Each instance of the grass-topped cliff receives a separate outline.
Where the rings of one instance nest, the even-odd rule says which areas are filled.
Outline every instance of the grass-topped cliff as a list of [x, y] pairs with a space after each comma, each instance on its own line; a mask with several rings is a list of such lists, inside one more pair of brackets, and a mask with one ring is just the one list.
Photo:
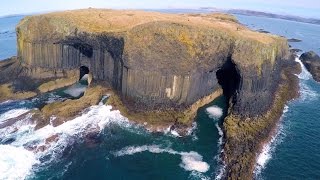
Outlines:
[[[19, 78], [28, 78], [35, 82], [42, 82], [32, 87], [40, 93], [62, 87], [77, 79], [76, 75], [80, 67], [88, 69], [94, 80], [108, 84], [112, 87], [109, 103], [130, 119], [143, 124], [147, 123], [155, 126], [174, 125], [178, 128], [190, 126], [198, 108], [210, 102], [223, 92], [229, 101], [229, 113], [224, 124], [225, 138], [225, 154], [224, 159], [227, 164], [226, 178], [235, 179], [239, 177], [250, 180], [256, 154], [260, 150], [262, 142], [267, 140], [277, 119], [286, 101], [292, 97], [287, 95], [289, 87], [296, 84], [289, 69], [295, 65], [288, 49], [287, 39], [277, 36], [253, 31], [238, 23], [235, 17], [227, 14], [167, 14], [163, 13], [125, 10], [83, 9], [83, 10], [66, 11], [26, 17], [17, 25], [18, 59], [13, 60], [17, 67], [15, 76]], [[92, 104], [82, 101], [97, 102], [96, 98], [91, 101], [87, 98], [100, 97], [102, 93], [95, 93], [96, 87], [91, 87], [82, 99], [51, 104], [43, 108], [42, 112], [49, 116], [53, 114], [64, 116], [77, 114], [80, 109]], [[3, 91], [15, 90], [15, 87], [4, 86]], [[7, 69], [7, 65], [0, 64], [0, 68]], [[76, 108], [72, 107], [75, 102]]]
[[[95, 35], [101, 35], [103, 34], [124, 40], [123, 54], [126, 66], [137, 68], [150, 67], [150, 63], [157, 63], [156, 70], [160, 69], [164, 71], [168, 69], [173, 70], [180, 74], [184, 74], [195, 69], [202, 68], [209, 71], [211, 67], [206, 65], [212, 61], [216, 61], [222, 57], [217, 57], [218, 53], [226, 55], [232, 55], [234, 60], [243, 63], [260, 65], [266, 60], [273, 62], [277, 56], [282, 56], [287, 47], [285, 38], [253, 31], [238, 23], [235, 17], [227, 14], [168, 14], [152, 12], [136, 11], [128, 11], [96, 9], [84, 9], [82, 10], [68, 11], [52, 13], [24, 18], [18, 25], [18, 43], [22, 52], [24, 42], [31, 42], [35, 43], [48, 42], [58, 42], [73, 37], [77, 37], [84, 33]], [[170, 59], [175, 59], [175, 61], [170, 61]]]

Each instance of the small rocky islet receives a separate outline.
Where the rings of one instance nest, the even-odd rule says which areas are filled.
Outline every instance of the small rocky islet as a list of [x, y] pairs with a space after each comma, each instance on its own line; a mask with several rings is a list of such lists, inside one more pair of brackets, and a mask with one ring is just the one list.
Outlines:
[[78, 99], [71, 99], [46, 105], [35, 113], [38, 128], [48, 124], [52, 114], [57, 118], [54, 124], [59, 124], [78, 115], [82, 110], [99, 102], [103, 95], [111, 94], [107, 102], [130, 120], [144, 125], [153, 131], [174, 127], [180, 134], [184, 134], [191, 125], [198, 109], [223, 94], [229, 101], [228, 113], [223, 125], [224, 139], [222, 158], [226, 166], [224, 175], [225, 179], [251, 179], [256, 158], [264, 143], [268, 141], [282, 113], [286, 102], [298, 95], [298, 80], [295, 74], [300, 71], [299, 64], [294, 61], [296, 55], [290, 51], [287, 40], [282, 37], [253, 31], [238, 23], [234, 16], [225, 14], [166, 14], [154, 12], [123, 10], [85, 9], [52, 13], [25, 17], [16, 27], [18, 47], [18, 56], [0, 62], [0, 75], [5, 78], [0, 80], [0, 101], [30, 98], [46, 92], [74, 84], [80, 79], [84, 68], [93, 79], [83, 96]]
[[306, 52], [301, 55], [300, 58], [302, 62], [306, 68], [311, 74], [314, 79], [315, 80], [319, 82], [320, 82], [320, 56], [313, 51], [308, 51], [310, 52]]

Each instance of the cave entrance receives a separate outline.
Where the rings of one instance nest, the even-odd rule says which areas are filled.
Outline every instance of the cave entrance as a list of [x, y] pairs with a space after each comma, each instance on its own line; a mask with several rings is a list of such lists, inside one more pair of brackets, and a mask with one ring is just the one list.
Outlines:
[[228, 59], [222, 67], [216, 72], [216, 76], [221, 87], [222, 87], [224, 96], [226, 97], [229, 102], [230, 102], [230, 98], [234, 98], [236, 96], [234, 96], [236, 92], [239, 88], [240, 82], [240, 75], [237, 69], [235, 64], [231, 61], [231, 58], [228, 58]]
[[90, 72], [88, 67], [86, 66], [81, 66], [79, 70], [80, 73], [79, 78], [79, 82], [82, 83], [88, 83], [88, 79], [89, 73]]

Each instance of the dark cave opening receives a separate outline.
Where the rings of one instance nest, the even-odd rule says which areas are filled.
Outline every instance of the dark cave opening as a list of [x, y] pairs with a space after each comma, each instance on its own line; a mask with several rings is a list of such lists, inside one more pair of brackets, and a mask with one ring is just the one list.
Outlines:
[[80, 72], [79, 80], [81, 80], [82, 79], [84, 75], [89, 74], [89, 68], [86, 66], [81, 66], [79, 70]]
[[224, 96], [230, 101], [230, 98], [235, 98], [234, 94], [236, 93], [239, 88], [240, 82], [241, 77], [237, 69], [235, 64], [232, 61], [230, 57], [216, 73], [216, 76], [221, 87], [222, 87]]
[[84, 55], [89, 58], [91, 58], [93, 55], [93, 50], [92, 46], [88, 45], [90, 44], [82, 43], [75, 43], [71, 45], [73, 46], [73, 47], [77, 49]]

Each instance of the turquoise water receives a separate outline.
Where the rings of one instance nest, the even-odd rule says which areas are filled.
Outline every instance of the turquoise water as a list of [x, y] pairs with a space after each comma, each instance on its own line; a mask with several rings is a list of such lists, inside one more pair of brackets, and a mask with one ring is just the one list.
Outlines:
[[[140, 127], [129, 122], [117, 111], [112, 111], [110, 106], [100, 104], [89, 108], [75, 119], [57, 127], [47, 126], [36, 131], [29, 115], [20, 121], [8, 127], [0, 129], [0, 179], [102, 179], [210, 179], [217, 176], [221, 168], [218, 158], [220, 151], [222, 118], [218, 112], [222, 109], [225, 115], [226, 103], [224, 97], [221, 97], [203, 108], [199, 109], [192, 133], [186, 137], [177, 137], [176, 132], [156, 133], [149, 133]], [[320, 179], [320, 124], [318, 120], [320, 116], [320, 85], [310, 78], [310, 74], [304, 72], [300, 75], [301, 97], [290, 102], [279, 126], [279, 132], [270, 145], [265, 148], [264, 154], [259, 156], [257, 167], [255, 172], [257, 179]], [[271, 32], [291, 38], [303, 39], [301, 43], [290, 43], [294, 47], [305, 51], [313, 50], [320, 54], [320, 26], [281, 20], [259, 17], [239, 16], [239, 20], [253, 29], [258, 29], [262, 28]], [[24, 114], [47, 103], [63, 100], [70, 97], [60, 90], [37, 98], [21, 101], [10, 101], [0, 104], [0, 125], [8, 119]], [[23, 16], [0, 18], [0, 60], [16, 54], [16, 40], [14, 34], [14, 27]], [[46, 143], [47, 138], [57, 134], [58, 140]], [[84, 87], [75, 86], [69, 91], [77, 92]], [[207, 107], [214, 107], [211, 116], [207, 111]], [[46, 146], [44, 150], [34, 150], [41, 146]]]
[[[320, 83], [315, 82], [310, 75], [304, 71], [300, 77], [300, 92], [301, 96], [297, 99], [289, 103], [287, 112], [283, 115], [281, 123], [279, 127], [279, 133], [271, 145], [267, 154], [264, 156], [265, 160], [261, 173], [256, 176], [262, 179], [320, 179], [320, 104]], [[290, 43], [294, 48], [298, 48], [304, 51], [312, 50], [320, 54], [320, 26], [316, 25], [268, 18], [237, 15], [237, 16], [241, 23], [245, 24], [254, 29], [258, 29], [262, 28], [273, 33], [285, 36], [289, 38], [294, 38], [301, 39], [303, 42], [294, 43]]]
[[[0, 153], [5, 155], [0, 158], [0, 165], [4, 165], [4, 169], [0, 169], [0, 179], [98, 179], [173, 179], [209, 179], [218, 173], [219, 165], [217, 155], [220, 151], [221, 137], [221, 118], [219, 113], [211, 115], [206, 112], [207, 107], [213, 107], [219, 110], [226, 109], [226, 102], [223, 96], [199, 110], [193, 131], [188, 137], [178, 137], [173, 133], [149, 133], [140, 127], [129, 122], [116, 111], [111, 111], [111, 107], [101, 104], [91, 107], [79, 117], [56, 127], [48, 126], [35, 131], [30, 116], [12, 126], [0, 129]], [[11, 101], [0, 104], [0, 109], [6, 109], [0, 116], [1, 121], [5, 122], [8, 116], [18, 116], [22, 110], [29, 110], [36, 107], [34, 103], [37, 99], [22, 101]], [[58, 135], [58, 141], [45, 144], [45, 140], [53, 135]], [[43, 152], [38, 150], [28, 151], [32, 146], [37, 148], [44, 144], [47, 148]], [[53, 101], [58, 101], [61, 96], [55, 94]], [[48, 101], [44, 97], [41, 101]]]
[[[225, 99], [221, 97], [207, 106], [200, 109], [197, 118], [197, 127], [191, 136], [180, 138], [171, 135], [155, 134], [147, 132], [137, 127], [117, 124], [111, 124], [104, 129], [100, 135], [96, 138], [93, 144], [85, 141], [81, 141], [73, 146], [73, 149], [67, 152], [61, 160], [51, 163], [49, 167], [41, 167], [32, 179], [45, 179], [48, 177], [71, 179], [171, 179], [175, 176], [175, 179], [193, 179], [208, 178], [215, 175], [217, 164], [216, 156], [219, 151], [218, 143], [219, 135], [216, 124], [222, 121], [209, 118], [205, 110], [206, 107], [214, 105], [225, 107]], [[201, 162], [207, 162], [210, 167], [207, 172], [188, 171], [182, 164], [182, 158], [191, 158], [198, 155], [202, 156]], [[60, 169], [68, 164], [67, 171], [63, 173], [66, 169]], [[201, 171], [201, 163], [198, 165], [188, 164], [191, 166], [199, 166]]]

